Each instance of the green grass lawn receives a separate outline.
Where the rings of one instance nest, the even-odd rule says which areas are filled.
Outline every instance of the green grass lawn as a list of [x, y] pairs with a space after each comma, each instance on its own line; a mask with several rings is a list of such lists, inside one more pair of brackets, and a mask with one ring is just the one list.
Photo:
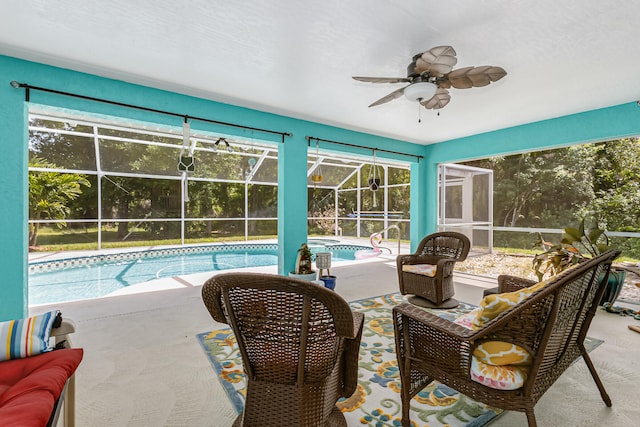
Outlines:
[[[46, 252], [63, 251], [98, 250], [98, 232], [97, 227], [79, 230], [75, 230], [48, 228], [41, 228], [38, 234], [37, 245], [29, 250]], [[142, 229], [134, 230], [125, 240], [117, 234], [115, 229], [102, 232], [101, 248], [125, 248], [170, 245], [177, 245], [181, 244], [180, 238], [164, 238]], [[185, 244], [216, 243], [244, 240], [244, 236], [227, 234], [202, 238], [185, 238]], [[249, 240], [268, 239], [276, 239], [277, 235], [263, 235], [248, 238]]]

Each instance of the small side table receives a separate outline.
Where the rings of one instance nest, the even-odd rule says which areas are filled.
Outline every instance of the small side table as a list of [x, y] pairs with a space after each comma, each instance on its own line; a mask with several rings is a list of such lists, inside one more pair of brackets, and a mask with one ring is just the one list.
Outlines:
[[323, 270], [326, 270], [328, 276], [331, 275], [330, 272], [332, 253], [330, 252], [317, 252], [316, 255], [316, 267], [319, 271], [319, 277], [323, 277]]

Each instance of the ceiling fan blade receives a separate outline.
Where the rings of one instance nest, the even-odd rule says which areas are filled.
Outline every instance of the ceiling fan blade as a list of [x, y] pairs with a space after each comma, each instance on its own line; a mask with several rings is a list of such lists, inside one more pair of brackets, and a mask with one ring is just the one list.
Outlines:
[[[467, 67], [455, 70], [445, 76], [452, 87], [459, 89], [463, 89], [486, 86], [492, 82], [499, 80], [507, 74], [505, 70], [500, 67], [492, 66], [481, 66], [477, 67]], [[448, 87], [445, 81], [438, 86], [443, 87]]]
[[392, 92], [376, 101], [368, 106], [368, 107], [372, 107], [377, 106], [398, 98], [402, 96], [404, 92], [405, 87], [404, 87]]
[[465, 89], [473, 87], [473, 82], [467, 77], [467, 73], [475, 67], [470, 66], [454, 70], [445, 76], [445, 80], [439, 83], [439, 87], [448, 88], [453, 87], [459, 89]]
[[402, 78], [380, 77], [364, 77], [354, 76], [353, 79], [359, 81], [363, 82], [378, 83], [391, 83], [410, 82], [411, 80], [407, 78]]
[[449, 92], [445, 89], [439, 87], [434, 96], [428, 100], [419, 102], [427, 109], [440, 109], [446, 106], [450, 102], [451, 98]]
[[457, 62], [456, 53], [454, 49], [450, 46], [437, 46], [423, 53], [416, 61], [415, 72], [421, 74], [427, 71], [436, 76], [441, 76], [449, 73]]
[[490, 84], [491, 82], [489, 75], [486, 74], [486, 71], [491, 67], [487, 66], [478, 66], [480, 67], [475, 67], [467, 73], [467, 77], [473, 82], [473, 87], [482, 87]]
[[491, 82], [495, 82], [507, 75], [507, 73], [502, 67], [494, 66], [489, 66], [489, 69], [485, 72], [489, 75]]

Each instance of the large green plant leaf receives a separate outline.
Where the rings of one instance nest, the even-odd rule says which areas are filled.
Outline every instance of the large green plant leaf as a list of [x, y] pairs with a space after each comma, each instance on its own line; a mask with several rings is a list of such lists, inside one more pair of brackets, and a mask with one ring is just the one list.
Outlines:
[[595, 228], [590, 230], [587, 236], [589, 240], [593, 243], [597, 242], [598, 239], [604, 234], [604, 230], [597, 228]]
[[584, 235], [582, 231], [578, 229], [571, 227], [566, 227], [564, 230], [565, 234], [562, 243], [571, 244], [576, 241], [580, 241]]

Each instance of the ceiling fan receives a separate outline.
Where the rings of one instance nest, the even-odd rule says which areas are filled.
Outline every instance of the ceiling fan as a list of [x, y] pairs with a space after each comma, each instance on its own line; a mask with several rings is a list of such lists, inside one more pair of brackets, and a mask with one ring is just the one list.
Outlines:
[[367, 77], [352, 77], [358, 81], [376, 83], [408, 83], [410, 84], [392, 92], [369, 105], [369, 107], [377, 106], [398, 98], [403, 95], [411, 101], [417, 101], [427, 109], [441, 109], [449, 103], [451, 98], [448, 89], [452, 88], [461, 89], [485, 86], [502, 78], [507, 74], [503, 68], [495, 66], [472, 66], [453, 70], [453, 66], [457, 63], [456, 52], [451, 46], [437, 46], [423, 53], [419, 53], [413, 56], [412, 62], [407, 66], [407, 78]]

